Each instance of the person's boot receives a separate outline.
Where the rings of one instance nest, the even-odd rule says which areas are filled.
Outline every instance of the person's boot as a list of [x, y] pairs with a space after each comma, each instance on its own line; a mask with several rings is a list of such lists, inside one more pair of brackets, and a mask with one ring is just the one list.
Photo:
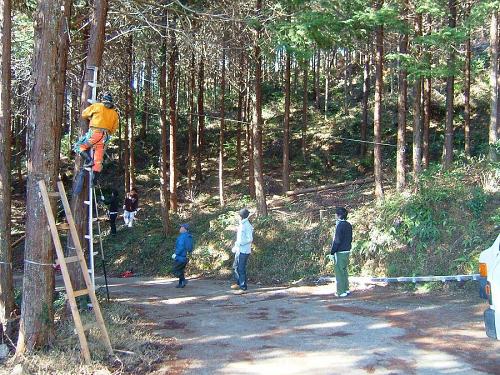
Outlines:
[[86, 151], [82, 151], [79, 153], [82, 158], [83, 158], [84, 162], [83, 167], [85, 168], [90, 167], [94, 165], [94, 162], [90, 154], [90, 150], [84, 150]]

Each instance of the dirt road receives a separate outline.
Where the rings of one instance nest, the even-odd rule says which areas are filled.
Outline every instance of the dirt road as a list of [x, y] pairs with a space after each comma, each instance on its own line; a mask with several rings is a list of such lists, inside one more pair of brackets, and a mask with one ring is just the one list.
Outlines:
[[178, 360], [163, 367], [157, 374], [288, 374], [485, 374], [500, 374], [500, 342], [490, 340], [485, 336], [481, 315], [486, 305], [477, 297], [462, 293], [451, 297], [443, 293], [427, 295], [403, 293], [387, 286], [355, 291], [351, 297], [340, 299], [334, 298], [332, 286], [305, 286], [289, 288], [267, 288], [250, 285], [248, 293], [239, 295], [230, 290], [227, 282], [210, 280], [191, 280], [186, 288], [177, 290], [173, 279], [113, 279], [111, 290], [114, 298], [135, 308], [153, 323], [155, 334], [176, 337], [179, 345]]

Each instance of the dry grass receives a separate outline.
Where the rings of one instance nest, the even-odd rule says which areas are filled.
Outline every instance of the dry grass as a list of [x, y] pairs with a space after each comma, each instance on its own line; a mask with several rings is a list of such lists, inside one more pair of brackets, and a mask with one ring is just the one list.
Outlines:
[[[73, 332], [74, 327], [72, 321], [59, 321], [56, 325], [56, 338], [49, 349], [32, 353], [21, 358], [11, 358], [0, 367], [0, 374], [10, 374], [22, 368], [22, 374], [51, 374], [58, 375], [77, 374], [81, 375], [94, 374], [145, 374], [157, 370], [160, 366], [168, 366], [168, 362], [175, 359], [176, 346], [174, 339], [157, 336], [150, 333], [147, 322], [143, 321], [137, 313], [118, 303], [111, 303], [102, 305], [106, 323], [115, 353], [114, 357], [108, 357], [100, 341], [98, 329], [91, 329], [88, 337], [92, 358], [92, 363], [88, 364], [83, 363], [80, 354], [80, 348], [77, 336]], [[93, 315], [86, 313], [81, 315], [84, 322], [92, 322]]]

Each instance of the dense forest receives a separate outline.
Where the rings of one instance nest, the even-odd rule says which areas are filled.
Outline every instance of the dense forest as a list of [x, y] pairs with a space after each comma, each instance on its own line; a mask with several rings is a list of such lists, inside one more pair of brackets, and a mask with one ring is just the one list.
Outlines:
[[[331, 186], [346, 186], [343, 195], [313, 209], [344, 205], [354, 208], [369, 203], [370, 207], [352, 214], [359, 234], [353, 271], [359, 272], [375, 258], [387, 260], [377, 248], [384, 237], [370, 225], [377, 222], [393, 236], [385, 245], [393, 247], [397, 235], [416, 259], [446, 225], [450, 228], [447, 214], [433, 217], [426, 208], [461, 207], [467, 213], [453, 212], [475, 223], [460, 236], [447, 232], [444, 242], [470, 251], [481, 249], [480, 238], [470, 237], [484, 227], [491, 232], [499, 222], [498, 210], [500, 91], [500, 2], [495, 0], [374, 0], [330, 1], [312, 0], [240, 1], [57, 0], [18, 1], [0, 0], [0, 321], [6, 331], [20, 323], [17, 353], [43, 347], [52, 340], [54, 323], [54, 249], [37, 183], [43, 179], [51, 192], [60, 178], [71, 192], [83, 160], [71, 147], [90, 125], [80, 115], [89, 103], [94, 67], [98, 69], [98, 94], [112, 93], [120, 118], [119, 128], [109, 145], [100, 184], [105, 191], [118, 187], [121, 195], [137, 186], [149, 213], [132, 237], [151, 236], [144, 269], [159, 263], [153, 253], [182, 219], [196, 223], [201, 255], [192, 265], [208, 273], [228, 260], [212, 253], [214, 240], [221, 246], [231, 240], [225, 231], [234, 210], [246, 205], [254, 208], [261, 247], [273, 247], [279, 262], [296, 252], [289, 279], [297, 279], [310, 262], [323, 261], [323, 255], [298, 255], [300, 250], [328, 240], [331, 227], [320, 225], [311, 229], [304, 222], [287, 218], [290, 211], [304, 213], [304, 202], [293, 198], [326, 190]], [[88, 215], [84, 193], [71, 195], [71, 208], [83, 244]], [[24, 259], [21, 309], [16, 304], [13, 277], [14, 248], [21, 248]], [[398, 258], [382, 269], [379, 263], [370, 269], [384, 273], [431, 271], [424, 263], [415, 271]], [[450, 254], [445, 252], [433, 256], [443, 273], [449, 271]], [[131, 246], [110, 238], [111, 255]], [[260, 262], [268, 262], [270, 255], [264, 255], [249, 266], [257, 270]], [[469, 251], [459, 264], [474, 264]], [[288, 280], [278, 272], [269, 282]], [[74, 247], [68, 237], [66, 250], [70, 256]], [[148, 274], [169, 272], [159, 266]]]

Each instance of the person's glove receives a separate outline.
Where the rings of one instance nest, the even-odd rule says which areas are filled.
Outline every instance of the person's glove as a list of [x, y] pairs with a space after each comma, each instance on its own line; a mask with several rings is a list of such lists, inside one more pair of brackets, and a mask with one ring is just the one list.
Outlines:
[[328, 253], [327, 258], [332, 262], [334, 262], [335, 257], [333, 256], [335, 255], [329, 254]]
[[102, 194], [100, 197], [101, 201], [103, 201], [104, 203], [105, 199], [105, 198]]
[[232, 251], [231, 249], [232, 253], [237, 253], [239, 246], [236, 244], [235, 244], [232, 249]]
[[176, 256], [176, 255], [174, 252], [172, 255], [172, 259], [175, 260]]

